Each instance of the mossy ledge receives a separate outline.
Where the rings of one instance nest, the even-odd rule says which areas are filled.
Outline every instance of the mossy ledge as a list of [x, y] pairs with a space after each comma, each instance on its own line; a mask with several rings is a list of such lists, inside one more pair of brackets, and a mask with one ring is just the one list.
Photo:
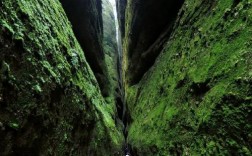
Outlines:
[[56, 155], [114, 155], [121, 150], [121, 145], [123, 141], [123, 136], [117, 129], [112, 118], [113, 113], [104, 100], [99, 89], [98, 84], [85, 58], [84, 53], [74, 36], [72, 29], [58, 0], [31, 0], [17, 0], [13, 1], [7, 0], [0, 1], [0, 113], [0, 153], [4, 155]]

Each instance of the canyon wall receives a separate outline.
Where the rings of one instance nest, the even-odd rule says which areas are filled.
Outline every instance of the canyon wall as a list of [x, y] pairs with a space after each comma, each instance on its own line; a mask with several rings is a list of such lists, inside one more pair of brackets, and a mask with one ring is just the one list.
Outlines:
[[99, 84], [101, 90], [104, 97], [108, 97], [110, 91], [109, 89], [111, 85], [107, 75], [108, 75], [108, 70], [107, 66], [105, 62], [105, 54], [103, 46], [103, 29], [102, 6], [102, 0], [77, 0], [73, 1], [69, 0], [60, 0], [66, 13], [68, 18], [72, 24], [74, 33], [82, 48], [85, 52], [85, 56], [91, 68], [94, 73]]
[[77, 38], [82, 38], [83, 33], [88, 36], [80, 41], [80, 46], [76, 39], [61, 4], [58, 0], [45, 0], [41, 1], [37, 0], [30, 1], [24, 0], [18, 0], [14, 1], [6, 0], [0, 1], [0, 121], [0, 155], [109, 155], [115, 155], [120, 152], [123, 141], [122, 133], [117, 129], [114, 123], [114, 112], [104, 99], [100, 91], [101, 83], [99, 86], [99, 74], [104, 74], [103, 66], [104, 62], [104, 55], [102, 50], [102, 29], [100, 12], [101, 2], [98, 7], [97, 1], [89, 1], [89, 9], [93, 11], [88, 14], [93, 20], [89, 21], [88, 33], [83, 31], [79, 37], [76, 33]]
[[112, 7], [108, 0], [48, 0], [40, 1], [18, 0], [14, 1], [2, 0], [0, 6], [0, 155], [121, 155], [125, 139], [132, 155], [252, 155], [251, 149], [252, 135], [252, 40], [252, 0], [162, 0], [158, 1], [150, 0], [117, 0], [117, 6], [123, 54], [122, 62], [117, 48], [115, 22]]
[[[157, 2], [152, 0], [144, 1], [127, 0], [126, 4], [125, 19], [121, 18], [121, 30], [125, 29], [123, 41], [124, 59], [124, 81], [126, 88], [126, 97], [131, 119], [128, 128], [128, 142], [133, 150], [132, 155], [251, 155], [252, 129], [251, 121], [252, 117], [252, 51], [252, 19], [252, 0], [209, 0], [161, 1]], [[120, 0], [117, 6], [123, 6]], [[119, 8], [119, 12], [125, 11]]]
[[113, 7], [112, 4], [110, 4], [109, 0], [103, 0], [102, 4], [103, 8], [103, 45], [105, 56], [105, 62], [108, 69], [108, 72], [106, 76], [107, 77], [109, 81], [109, 85], [107, 90], [109, 90], [109, 95], [106, 99], [106, 101], [110, 104], [114, 111], [116, 124], [121, 130], [122, 133], [123, 131], [123, 125], [122, 121], [123, 111], [123, 94], [120, 77], [119, 75], [120, 71], [120, 66], [118, 49], [116, 31], [116, 25]]

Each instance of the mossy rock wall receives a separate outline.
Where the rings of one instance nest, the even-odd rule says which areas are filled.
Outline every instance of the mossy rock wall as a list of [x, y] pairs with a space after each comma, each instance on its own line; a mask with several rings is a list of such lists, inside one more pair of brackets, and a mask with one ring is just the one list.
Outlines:
[[123, 125], [121, 119], [120, 108], [122, 107], [120, 102], [122, 101], [122, 93], [120, 84], [119, 71], [119, 59], [117, 43], [116, 24], [115, 20], [113, 7], [109, 0], [104, 0], [102, 1], [103, 11], [103, 45], [105, 57], [105, 61], [107, 69], [107, 73], [105, 73], [106, 76], [108, 80], [106, 87], [107, 92], [108, 90], [108, 95], [109, 96], [105, 97], [106, 102], [110, 104], [111, 108], [114, 112], [115, 121], [118, 128], [120, 129], [121, 133], [123, 133]]
[[[134, 155], [251, 155], [252, 129], [252, 43], [252, 0], [209, 0], [205, 1], [197, 0], [186, 0], [179, 14], [171, 36], [167, 42], [162, 52], [159, 56], [154, 65], [144, 76], [138, 84], [126, 88], [127, 99], [127, 103], [132, 120], [129, 129], [128, 142], [132, 146]], [[126, 11], [126, 26], [130, 26], [131, 16], [130, 5]], [[127, 43], [130, 38], [124, 38], [124, 50], [127, 49]], [[130, 32], [126, 29], [126, 36], [130, 37]]]
[[116, 155], [120, 150], [123, 139], [122, 135], [117, 129], [111, 116], [112, 112], [104, 101], [94, 75], [89, 66], [86, 60], [83, 52], [74, 35], [61, 5], [58, 0], [45, 0], [41, 1], [37, 0], [18, 0], [14, 1], [6, 0], [0, 1], [0, 139], [0, 155], [105, 155]]
[[74, 33], [81, 47], [85, 52], [85, 56], [87, 61], [91, 68], [96, 78], [103, 96], [108, 97], [110, 93], [110, 81], [108, 77], [108, 69], [106, 60], [105, 55], [103, 43], [103, 31], [104, 27], [103, 20], [103, 15], [102, 0], [59, 0], [62, 4], [63, 8], [66, 13], [68, 18], [72, 25]]
[[112, 5], [110, 4], [109, 0], [103, 0], [102, 4], [103, 8], [103, 47], [105, 55], [105, 62], [107, 67], [107, 71], [106, 76], [108, 80], [107, 91], [108, 89], [108, 98], [115, 98], [116, 91], [115, 91], [118, 86], [118, 81], [119, 81], [117, 68], [118, 54], [118, 50], [116, 36], [116, 27], [114, 14]]

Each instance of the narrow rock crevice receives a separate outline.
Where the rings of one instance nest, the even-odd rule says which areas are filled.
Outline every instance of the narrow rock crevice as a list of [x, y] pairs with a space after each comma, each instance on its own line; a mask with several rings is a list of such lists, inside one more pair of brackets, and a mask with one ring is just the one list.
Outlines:
[[173, 26], [177, 18], [178, 13], [184, 2], [184, 0], [172, 1], [166, 1], [164, 0], [157, 3], [151, 0], [143, 1], [140, 0], [132, 2], [131, 6], [132, 12], [132, 19], [126, 19], [132, 23], [129, 28], [125, 30], [128, 35], [128, 40], [127, 51], [124, 51], [124, 56], [128, 61], [128, 66], [125, 72], [127, 82], [129, 85], [133, 85], [139, 82], [146, 71], [148, 71], [154, 63], [157, 56], [159, 55], [163, 48], [163, 46], [168, 40], [173, 29]]
[[103, 47], [103, 30], [102, 7], [102, 0], [92, 1], [94, 0], [77, 0], [73, 1], [67, 0], [60, 0], [69, 20], [72, 24], [74, 33], [83, 50], [85, 54], [86, 59], [95, 75], [101, 89], [103, 96], [107, 97], [110, 92], [106, 89], [109, 88], [108, 84], [107, 71], [105, 60], [105, 53]]
[[128, 125], [128, 111], [125, 99], [125, 87], [123, 83], [122, 70], [122, 56], [123, 58], [122, 49], [122, 41], [121, 39], [123, 34], [121, 34], [121, 30], [122, 31], [119, 26], [119, 23], [120, 13], [118, 13], [118, 9], [116, 5], [116, 0], [110, 0], [110, 1], [113, 6], [116, 27], [116, 31], [117, 47], [118, 47], [117, 52], [118, 56], [117, 57], [117, 65], [118, 83], [117, 94], [118, 96], [116, 100], [116, 106], [119, 119], [122, 121], [123, 125], [123, 133], [125, 142], [123, 148], [124, 151], [126, 149], [128, 145], [127, 141], [128, 129], [127, 131]]
[[0, 6], [0, 155], [102, 155], [128, 155], [132, 156], [149, 155], [252, 155], [251, 121], [252, 117], [252, 62], [251, 44], [252, 28], [252, 0], [193, 0], [158, 0], [42, 0], [1, 0]]

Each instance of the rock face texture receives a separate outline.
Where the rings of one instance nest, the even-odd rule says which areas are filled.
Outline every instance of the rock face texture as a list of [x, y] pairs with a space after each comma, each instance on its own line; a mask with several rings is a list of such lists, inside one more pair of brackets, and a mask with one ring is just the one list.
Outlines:
[[[154, 63], [156, 58], [161, 51], [165, 42], [169, 36], [171, 32], [172, 28], [177, 16], [177, 14], [182, 5], [185, 0], [171, 0], [173, 1], [162, 0], [158, 2], [151, 0], [141, 0], [133, 1], [135, 0], [130, 0], [126, 3], [127, 5], [126, 24], [125, 29], [126, 33], [125, 36], [127, 39], [124, 43], [124, 60], [124, 67], [126, 78], [127, 83], [132, 84], [136, 84], [141, 79], [144, 74]], [[124, 11], [119, 15], [121, 22], [124, 22], [125, 20], [124, 16], [122, 15]], [[124, 6], [125, 2], [121, 2], [122, 4], [118, 6]], [[124, 27], [122, 27], [123, 32]]]
[[109, 81], [109, 85], [107, 90], [109, 90], [109, 95], [106, 99], [108, 103], [112, 106], [114, 111], [116, 112], [115, 115], [116, 122], [118, 126], [119, 128], [120, 126], [122, 131], [123, 124], [122, 126], [123, 105], [122, 98], [123, 100], [122, 88], [120, 85], [121, 81], [119, 75], [119, 59], [116, 34], [116, 26], [114, 14], [112, 5], [110, 4], [109, 0], [103, 0], [102, 4], [103, 8], [103, 45], [105, 56], [105, 62], [108, 69], [108, 74], [106, 75]]
[[116, 43], [116, 35], [115, 24], [112, 7], [107, 0], [14, 0], [0, 0], [0, 155], [69, 155], [86, 156], [122, 155], [121, 150], [126, 140], [132, 155], [157, 155], [161, 156], [174, 155], [233, 155], [252, 156], [252, 17], [252, 0], [162, 0], [158, 1], [150, 0], [117, 0], [118, 17], [122, 40], [123, 62]]
[[119, 25], [121, 33], [121, 37], [124, 38], [125, 34], [125, 12], [127, 4], [127, 0], [116, 0], [117, 13], [118, 15]]
[[73, 30], [82, 48], [85, 52], [86, 59], [94, 73], [101, 89], [104, 97], [109, 97], [109, 89], [110, 85], [108, 77], [108, 70], [105, 61], [105, 55], [103, 47], [103, 30], [102, 7], [102, 0], [74, 0], [76, 1], [68, 0], [60, 0], [67, 15], [73, 27]]
[[[158, 1], [138, 1], [128, 0], [125, 13], [125, 34], [123, 41], [124, 59], [124, 67], [127, 103], [131, 117], [131, 123], [128, 129], [128, 142], [132, 147], [134, 155], [251, 155], [252, 129], [252, 61], [252, 37], [252, 0], [209, 0], [205, 1], [197, 0], [187, 0], [183, 3], [178, 1], [164, 1], [152, 6]], [[145, 63], [140, 61], [148, 54], [155, 55], [162, 49], [152, 68], [146, 72]], [[167, 8], [171, 8], [172, 13], [166, 12], [160, 13]], [[141, 71], [141, 75], [147, 73], [142, 77], [132, 70]], [[170, 25], [172, 19], [175, 23]], [[171, 35], [162, 35], [167, 33]]]
[[109, 2], [108, 0], [103, 0], [103, 5], [102, 3], [103, 9], [103, 46], [105, 57], [105, 62], [108, 69], [108, 71], [106, 77], [108, 78], [109, 82], [108, 88], [107, 88], [109, 96], [110, 97], [115, 97], [116, 92], [116, 88], [118, 88], [118, 81], [117, 64], [117, 60], [118, 56], [117, 51], [116, 30], [115, 23], [115, 19], [112, 6]]
[[[26, 0], [18, 0], [14, 1], [6, 0], [0, 1], [0, 139], [0, 155], [107, 155], [114, 155], [119, 152], [123, 141], [122, 133], [117, 130], [111, 115], [113, 112], [105, 102], [100, 91], [98, 83], [93, 73], [103, 73], [101, 62], [97, 62], [97, 58], [104, 57], [99, 44], [95, 48], [96, 43], [92, 40], [88, 41], [86, 37], [83, 42], [87, 41], [89, 44], [87, 50], [91, 50], [98, 48], [94, 56], [88, 51], [83, 52], [73, 33], [69, 23], [60, 3], [58, 0], [34, 0], [30, 1]], [[88, 5], [90, 10], [96, 10], [94, 3], [98, 1], [92, 1], [92, 4]], [[86, 61], [85, 56], [94, 61], [90, 60], [91, 69]], [[90, 17], [96, 16], [97, 12], [90, 12]], [[88, 28], [92, 33], [98, 29], [92, 28]], [[100, 42], [101, 38], [95, 41]], [[95, 67], [91, 64], [95, 63]]]

